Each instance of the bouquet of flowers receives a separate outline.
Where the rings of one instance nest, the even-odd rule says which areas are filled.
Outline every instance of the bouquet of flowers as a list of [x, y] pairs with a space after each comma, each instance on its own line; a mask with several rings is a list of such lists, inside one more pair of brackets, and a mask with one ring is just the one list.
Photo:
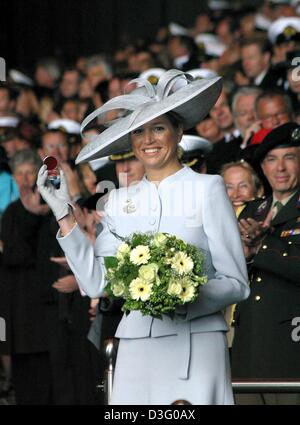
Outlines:
[[161, 318], [162, 314], [168, 314], [172, 316], [175, 312], [176, 307], [195, 301], [198, 296], [200, 286], [207, 282], [207, 277], [204, 270], [204, 254], [197, 248], [172, 235], [165, 233], [135, 233], [128, 238], [123, 238], [115, 257], [105, 257], [106, 275], [107, 284], [106, 291], [109, 296], [125, 299], [122, 309], [128, 314], [131, 310], [138, 310], [144, 315], [150, 315], [157, 318]]

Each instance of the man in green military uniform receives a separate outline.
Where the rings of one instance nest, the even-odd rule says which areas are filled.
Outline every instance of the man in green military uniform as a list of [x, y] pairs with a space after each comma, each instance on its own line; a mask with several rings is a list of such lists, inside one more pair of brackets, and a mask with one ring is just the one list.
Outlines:
[[[267, 199], [250, 202], [240, 216], [240, 228], [250, 272], [251, 288], [250, 297], [238, 306], [235, 316], [235, 338], [232, 351], [232, 369], [234, 378], [275, 380], [296, 379], [300, 380], [300, 342], [294, 339], [295, 318], [300, 317], [300, 147], [300, 126], [293, 123], [287, 123], [276, 128], [267, 135], [256, 152], [256, 157], [272, 189], [272, 195]], [[274, 402], [283, 400], [282, 396]], [[288, 402], [295, 402], [289, 397]]]

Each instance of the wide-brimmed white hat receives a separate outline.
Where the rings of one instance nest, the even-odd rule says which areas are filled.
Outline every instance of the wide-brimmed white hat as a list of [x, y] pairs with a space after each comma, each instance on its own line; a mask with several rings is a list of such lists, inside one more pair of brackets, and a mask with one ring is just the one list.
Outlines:
[[[194, 126], [206, 116], [219, 97], [222, 87], [222, 81], [220, 77], [209, 79], [196, 80], [188, 74], [178, 70], [169, 70], [162, 75], [156, 86], [151, 85], [147, 80], [143, 80], [143, 86], [127, 94], [113, 98], [92, 113], [82, 122], [81, 131], [95, 118], [101, 119], [101, 124], [110, 125], [107, 129], [97, 136], [81, 150], [76, 160], [79, 163], [110, 155], [123, 150], [131, 146], [129, 134], [134, 130], [154, 119], [171, 111], [177, 114], [181, 119], [184, 131]], [[125, 110], [126, 115], [111, 122], [107, 121], [106, 116], [109, 111]], [[140, 79], [134, 79], [131, 83], [141, 83]]]

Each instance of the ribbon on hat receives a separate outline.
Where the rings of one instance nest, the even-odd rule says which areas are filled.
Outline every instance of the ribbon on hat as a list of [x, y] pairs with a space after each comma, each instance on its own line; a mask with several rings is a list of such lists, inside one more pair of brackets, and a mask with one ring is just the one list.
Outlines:
[[[169, 70], [162, 75], [155, 88], [148, 80], [140, 78], [133, 79], [127, 84], [139, 83], [140, 86], [135, 93], [121, 95], [113, 98], [87, 116], [83, 121], [81, 125], [81, 135], [88, 124], [96, 118], [101, 121], [99, 123], [105, 126], [110, 126], [121, 120], [130, 113], [129, 127], [131, 127], [139, 114], [143, 111], [146, 106], [160, 102], [165, 98], [169, 96], [171, 91], [177, 91], [182, 87], [177, 81], [184, 79], [187, 85], [195, 79], [192, 76], [179, 70]], [[123, 110], [128, 112], [123, 116], [110, 121], [105, 120], [105, 115], [109, 112], [115, 110]], [[146, 94], [141, 94], [137, 92], [143, 86], [146, 90]]]

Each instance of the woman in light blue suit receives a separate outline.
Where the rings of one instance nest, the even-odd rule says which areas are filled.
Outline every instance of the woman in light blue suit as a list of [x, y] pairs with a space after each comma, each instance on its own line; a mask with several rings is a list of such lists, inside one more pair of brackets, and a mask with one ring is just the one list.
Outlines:
[[98, 297], [105, 292], [105, 270], [103, 257], [115, 254], [120, 241], [116, 236], [127, 236], [134, 232], [167, 232], [175, 235], [205, 251], [208, 283], [202, 287], [197, 302], [178, 308], [174, 320], [164, 315], [162, 320], [143, 315], [135, 310], [121, 320], [116, 335], [120, 339], [111, 404], [170, 404], [177, 399], [184, 399], [193, 404], [233, 404], [229, 361], [225, 335], [227, 328], [221, 312], [227, 306], [245, 299], [249, 293], [245, 262], [236, 219], [221, 177], [198, 174], [178, 163], [177, 146], [181, 139], [183, 130], [192, 127], [206, 115], [217, 99], [221, 89], [220, 79], [195, 80], [179, 71], [169, 70], [161, 77], [156, 87], [146, 82], [131, 93], [113, 99], [94, 112], [83, 122], [82, 127], [97, 116], [102, 119], [106, 113], [116, 109], [129, 110], [127, 114], [111, 123], [109, 127], [82, 150], [76, 161], [80, 162], [104, 156], [131, 145], [135, 155], [145, 166], [145, 175], [142, 181], [127, 188], [112, 191], [106, 204], [102, 231], [93, 248], [74, 221], [63, 174], [59, 191], [48, 184], [46, 166], [41, 167], [38, 180], [38, 186], [42, 195], [54, 212], [61, 228], [57, 237], [82, 290], [91, 297]]

